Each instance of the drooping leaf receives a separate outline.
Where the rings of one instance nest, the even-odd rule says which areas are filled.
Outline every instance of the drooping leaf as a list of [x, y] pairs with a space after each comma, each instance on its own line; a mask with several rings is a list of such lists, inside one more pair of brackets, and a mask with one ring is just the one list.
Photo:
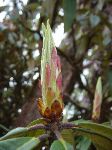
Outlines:
[[58, 147], [58, 150], [73, 150], [74, 149], [73, 146], [63, 140], [57, 140], [53, 142], [50, 148], [50, 150], [57, 150]]
[[[75, 136], [79, 135], [84, 136], [90, 138], [94, 145], [99, 147], [103, 147], [104, 150], [108, 150], [110, 146], [111, 148], [112, 146], [112, 128], [105, 126], [101, 124], [98, 124], [86, 121], [85, 122], [83, 121], [81, 122], [80, 120], [79, 124], [77, 121], [78, 128], [74, 128], [74, 132]], [[102, 144], [103, 142], [103, 146]]]
[[10, 138], [12, 138], [24, 135], [28, 130], [28, 129], [23, 127], [19, 127], [17, 128], [16, 128], [8, 132], [7, 134], [0, 138], [0, 140], [4, 140]]
[[73, 23], [76, 13], [76, 0], [63, 0], [64, 14], [64, 30], [66, 31], [70, 29]]
[[80, 120], [78, 121], [74, 121], [75, 124], [81, 128], [82, 128], [92, 131], [96, 132], [102, 135], [102, 136], [109, 137], [111, 140], [112, 136], [112, 128], [108, 126], [101, 124], [95, 123], [88, 121]]
[[[86, 131], [82, 130], [84, 131], [76, 131], [75, 134], [83, 136], [89, 138], [95, 146], [100, 147], [101, 147], [105, 150], [108, 150], [111, 146], [112, 148], [112, 140], [106, 138], [101, 135], [97, 135], [97, 134], [90, 131]], [[103, 142], [103, 146], [102, 144]]]
[[6, 140], [0, 141], [0, 150], [31, 150], [35, 147], [40, 143], [39, 139], [35, 138], [27, 137], [22, 137], [20, 138], [15, 138]]
[[45, 130], [43, 129], [33, 130], [29, 130], [29, 127], [25, 128], [23, 127], [19, 127], [17, 128], [16, 128], [8, 132], [7, 134], [0, 138], [0, 140], [11, 139], [9, 138], [23, 137], [37, 137], [43, 134], [45, 134]]
[[86, 137], [79, 136], [77, 140], [78, 144], [76, 145], [76, 149], [79, 150], [88, 150], [91, 144], [91, 140]]

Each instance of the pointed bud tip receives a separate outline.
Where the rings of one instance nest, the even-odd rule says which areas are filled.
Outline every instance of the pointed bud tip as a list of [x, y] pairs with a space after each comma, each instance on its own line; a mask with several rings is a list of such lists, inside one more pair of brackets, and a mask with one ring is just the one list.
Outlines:
[[102, 94], [102, 84], [101, 77], [99, 77], [97, 81], [96, 90], [101, 96]]

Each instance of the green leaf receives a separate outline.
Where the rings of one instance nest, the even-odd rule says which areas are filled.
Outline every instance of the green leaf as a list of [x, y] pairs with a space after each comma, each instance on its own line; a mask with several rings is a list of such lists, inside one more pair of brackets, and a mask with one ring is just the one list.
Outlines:
[[86, 120], [81, 119], [77, 120], [71, 123], [75, 123], [75, 125], [79, 125], [85, 123], [91, 123], [93, 121], [89, 120]]
[[40, 143], [39, 139], [35, 138], [27, 137], [23, 137], [19, 138], [15, 138], [2, 141], [0, 141], [0, 150], [33, 150], [31, 149], [35, 147]]
[[37, 129], [39, 130], [34, 130], [26, 132], [25, 136], [36, 137], [41, 136], [39, 135], [45, 134], [45, 130], [43, 129]]
[[45, 124], [45, 119], [44, 118], [40, 118], [38, 119], [37, 119], [29, 123], [27, 126], [28, 127], [38, 124]]
[[111, 122], [105, 122], [101, 124], [107, 126], [111, 128], [112, 128]]
[[108, 137], [112, 138], [112, 128], [108, 126], [106, 126], [102, 124], [93, 123], [89, 121], [80, 120], [79, 122], [75, 121], [75, 124], [79, 126], [80, 128], [87, 129], [91, 131], [97, 132], [98, 133], [106, 137]]
[[3, 130], [8, 132], [10, 130], [4, 126], [5, 125], [0, 124], [0, 128], [3, 129]]
[[88, 148], [89, 148], [91, 144], [91, 140], [86, 137], [84, 137], [80, 136], [79, 138], [78, 136], [78, 140], [77, 138], [78, 143], [76, 147], [77, 150], [88, 150]]
[[74, 135], [72, 130], [70, 129], [65, 129], [67, 130], [63, 130], [61, 133], [62, 136], [64, 140], [74, 146], [75, 146]]
[[50, 148], [50, 150], [57, 150], [58, 147], [58, 150], [73, 150], [74, 149], [73, 146], [63, 140], [57, 140], [53, 142]]
[[102, 145], [94, 144], [97, 149], [98, 150], [107, 150], [103, 147], [103, 143]]
[[63, 0], [64, 14], [64, 30], [66, 31], [70, 29], [73, 23], [75, 17], [76, 11], [76, 0]]
[[102, 147], [102, 142], [104, 144], [103, 147], [105, 150], [108, 150], [111, 146], [112, 148], [112, 140], [108, 138], [101, 135], [98, 135], [97, 133], [89, 131], [90, 130], [85, 130], [85, 132], [83, 128], [81, 132], [81, 128], [80, 131], [76, 131], [75, 134], [76, 135], [82, 135], [80, 136], [88, 137], [90, 140], [91, 138], [91, 140], [95, 146], [98, 145], [96, 146]]
[[46, 132], [42, 129], [34, 130], [30, 130], [29, 132], [28, 127], [30, 127], [37, 124], [43, 123], [44, 125], [45, 121], [43, 118], [41, 118], [36, 120], [35, 120], [28, 125], [27, 128], [21, 127], [19, 127], [8, 132], [7, 134], [0, 138], [0, 140], [4, 140], [9, 138], [22, 137], [22, 136], [25, 137], [29, 136], [32, 137], [36, 137], [45, 133]]
[[[99, 124], [93, 123], [86, 121], [88, 122], [84, 121], [86, 122], [82, 121], [82, 123], [80, 120], [79, 124], [77, 121], [76, 124], [77, 124], [79, 128], [75, 127], [77, 128], [74, 128], [74, 132], [75, 136], [79, 135], [88, 137], [89, 138], [90, 138], [94, 145], [98, 147], [103, 147], [103, 148], [104, 150], [108, 150], [110, 146], [111, 148], [112, 146], [112, 128], [110, 128], [110, 127]], [[103, 142], [103, 146], [102, 145]]]
[[23, 127], [19, 127], [17, 128], [12, 130], [7, 133], [7, 134], [0, 138], [0, 140], [4, 140], [9, 138], [13, 138], [16, 137], [21, 136], [28, 131], [28, 129]]
[[[45, 130], [43, 129], [40, 129], [36, 130], [29, 131], [25, 134], [27, 135], [25, 136], [36, 137], [40, 135], [45, 134]], [[44, 118], [40, 118], [38, 119], [37, 119], [33, 121], [29, 124], [26, 126], [29, 127], [40, 124], [45, 124], [46, 123]]]

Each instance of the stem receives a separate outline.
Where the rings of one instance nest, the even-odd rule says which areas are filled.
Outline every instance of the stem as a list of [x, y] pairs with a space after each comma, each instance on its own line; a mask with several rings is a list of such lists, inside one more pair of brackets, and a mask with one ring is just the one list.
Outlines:
[[55, 130], [53, 131], [56, 136], [58, 140], [61, 139], [63, 139], [59, 130]]

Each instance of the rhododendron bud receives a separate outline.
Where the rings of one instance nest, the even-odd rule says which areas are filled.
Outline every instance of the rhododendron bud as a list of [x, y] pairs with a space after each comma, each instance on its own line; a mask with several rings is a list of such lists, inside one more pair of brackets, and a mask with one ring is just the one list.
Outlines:
[[93, 110], [92, 119], [96, 121], [98, 121], [100, 117], [101, 106], [102, 102], [102, 88], [101, 77], [99, 77], [97, 83], [95, 93], [93, 104]]
[[62, 93], [62, 79], [61, 68], [60, 59], [58, 55], [57, 56], [57, 51], [53, 41], [51, 29], [48, 21], [47, 23], [47, 27], [44, 26], [44, 24], [42, 25], [43, 31], [43, 45], [41, 61], [41, 78], [42, 94], [42, 98], [39, 98], [38, 101], [38, 108], [41, 114], [44, 118], [51, 119], [59, 119], [62, 115], [63, 108]]

